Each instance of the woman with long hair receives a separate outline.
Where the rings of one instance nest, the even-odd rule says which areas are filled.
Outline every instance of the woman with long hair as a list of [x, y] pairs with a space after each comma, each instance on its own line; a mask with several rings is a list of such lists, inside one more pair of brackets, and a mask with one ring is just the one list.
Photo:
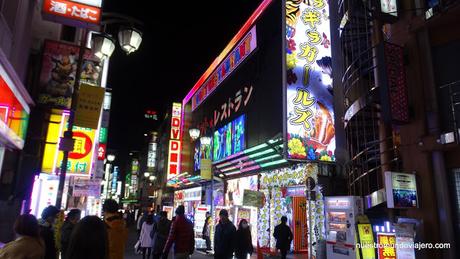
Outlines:
[[69, 246], [67, 252], [67, 257], [62, 259], [80, 259], [84, 258], [99, 259], [108, 259], [108, 236], [106, 226], [100, 218], [96, 216], [85, 216], [81, 221], [77, 223], [73, 231], [70, 239]]
[[152, 214], [148, 214], [146, 218], [144, 223], [142, 224], [141, 233], [139, 239], [142, 250], [143, 259], [147, 258], [148, 259], [149, 259], [152, 251], [153, 243], [153, 235], [151, 235], [153, 228], [154, 219]]
[[0, 258], [5, 259], [43, 259], [45, 255], [45, 246], [44, 241], [40, 238], [39, 231], [39, 227], [37, 219], [32, 215], [28, 214], [24, 214], [19, 216], [16, 220], [14, 226], [14, 230], [17, 236], [17, 239], [5, 245], [0, 251]]
[[246, 219], [242, 219], [239, 224], [238, 230], [236, 231], [235, 238], [235, 257], [238, 259], [247, 259], [248, 255], [252, 255], [253, 251], [252, 238], [250, 229], [248, 221]]

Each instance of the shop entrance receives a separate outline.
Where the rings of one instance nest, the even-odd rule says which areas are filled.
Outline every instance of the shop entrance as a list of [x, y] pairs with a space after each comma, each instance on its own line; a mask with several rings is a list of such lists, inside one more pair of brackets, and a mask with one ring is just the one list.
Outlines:
[[304, 253], [308, 252], [308, 231], [306, 207], [306, 197], [302, 197], [292, 197], [292, 202], [293, 216], [292, 221], [294, 239], [293, 242], [294, 247], [294, 251]]

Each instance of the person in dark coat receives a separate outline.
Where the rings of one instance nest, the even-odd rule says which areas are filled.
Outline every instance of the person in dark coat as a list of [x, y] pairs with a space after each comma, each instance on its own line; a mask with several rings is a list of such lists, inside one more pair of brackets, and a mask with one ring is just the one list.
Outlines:
[[210, 231], [210, 225], [212, 221], [212, 218], [210, 212], [206, 212], [206, 217], [202, 232], [202, 236], [206, 243], [206, 252], [210, 251], [211, 249]]
[[247, 254], [252, 255], [254, 249], [253, 249], [251, 232], [249, 226], [249, 225], [246, 219], [242, 219], [239, 224], [238, 230], [236, 231], [235, 240], [235, 257], [238, 259], [247, 259], [249, 255]]
[[180, 205], [176, 210], [176, 218], [172, 223], [169, 235], [164, 249], [162, 258], [167, 258], [170, 248], [174, 243], [174, 259], [189, 259], [193, 253], [195, 248], [195, 243], [193, 225], [185, 216], [185, 209], [183, 205]]
[[290, 246], [293, 239], [293, 235], [291, 230], [289, 226], [287, 226], [287, 217], [282, 215], [281, 220], [281, 224], [275, 227], [274, 233], [273, 236], [275, 237], [276, 241], [276, 248], [280, 250], [281, 256], [282, 259], [286, 259], [287, 252], [290, 250]]
[[236, 229], [233, 223], [229, 220], [228, 215], [228, 210], [222, 209], [219, 213], [220, 220], [216, 227], [214, 238], [214, 258], [219, 259], [227, 259], [232, 258], [235, 248], [235, 239]]
[[61, 229], [61, 252], [62, 258], [66, 258], [68, 245], [69, 245], [71, 235], [74, 228], [76, 224], [77, 224], [81, 217], [81, 210], [77, 209], [72, 209], [67, 215], [67, 217], [63, 224], [62, 228]]
[[[72, 232], [66, 256], [68, 256], [62, 259], [81, 259], [85, 258], [90, 259], [109, 259], [109, 245], [107, 227], [103, 220], [96, 216], [86, 216], [76, 224]], [[121, 258], [125, 256], [123, 254]]]
[[43, 240], [45, 244], [45, 255], [44, 259], [57, 259], [57, 251], [55, 243], [55, 237], [54, 230], [53, 226], [60, 211], [57, 207], [50, 205], [44, 209], [41, 215], [42, 218], [39, 221], [39, 228], [40, 236]]
[[167, 219], [167, 215], [166, 211], [161, 211], [159, 215], [160, 215], [159, 221], [154, 223], [154, 230], [152, 231], [154, 240], [153, 243], [153, 249], [152, 253], [153, 255], [153, 259], [160, 259], [162, 255], [164, 247], [165, 247], [168, 236], [170, 231], [171, 221]]

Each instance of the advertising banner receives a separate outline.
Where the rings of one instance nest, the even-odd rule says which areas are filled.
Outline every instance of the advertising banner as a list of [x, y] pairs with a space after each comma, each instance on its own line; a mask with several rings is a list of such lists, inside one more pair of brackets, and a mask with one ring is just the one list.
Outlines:
[[179, 174], [180, 155], [181, 147], [181, 140], [180, 142], [181, 131], [180, 126], [181, 128], [182, 110], [182, 105], [179, 103], [173, 103], [172, 111], [171, 116], [171, 128], [169, 146], [168, 160], [167, 175], [168, 180], [175, 176]]
[[263, 208], [263, 207], [265, 204], [265, 196], [263, 192], [261, 192], [249, 190], [245, 189], [247, 190], [244, 190], [243, 199], [243, 206], [250, 206], [259, 208]]
[[[47, 20], [64, 24], [77, 27], [96, 28], [100, 21], [101, 17], [101, 8], [100, 10], [101, 1], [86, 1], [82, 0], [78, 1], [56, 0], [44, 0], [42, 8], [43, 18]], [[94, 6], [86, 5], [86, 2], [90, 2]]]
[[396, 239], [394, 234], [388, 234], [378, 233], [377, 235], [378, 251], [378, 259], [396, 259]]
[[286, 73], [286, 126], [287, 158], [315, 161], [335, 161], [335, 136], [333, 102], [332, 75], [332, 66], [330, 34], [329, 7], [327, 0], [319, 0], [310, 2], [287, 0], [286, 5]]
[[375, 254], [373, 233], [371, 224], [358, 224], [358, 228], [359, 240], [361, 247], [362, 259], [374, 259], [376, 258]]
[[208, 180], [212, 179], [212, 163], [210, 159], [201, 159], [201, 178], [204, 180]]
[[87, 179], [77, 178], [74, 180], [73, 193], [73, 197], [88, 196], [98, 197], [100, 196], [101, 186], [101, 180], [91, 179]]
[[418, 202], [416, 183], [416, 179], [415, 174], [392, 172], [387, 171], [385, 174], [385, 183], [387, 199], [387, 204], [388, 208], [418, 208]]
[[105, 89], [101, 87], [93, 86], [86, 84], [81, 84], [78, 95], [77, 108], [75, 114], [75, 118], [74, 125], [81, 127], [96, 129], [98, 128], [99, 120], [101, 112], [102, 104], [104, 97]]
[[243, 205], [243, 197], [245, 190], [251, 190], [256, 191], [258, 186], [258, 178], [255, 174], [255, 176], [252, 176], [241, 178], [230, 180], [227, 181], [226, 197], [225, 201], [227, 206], [239, 205]]
[[245, 149], [245, 115], [241, 115], [241, 116], [232, 121], [215, 131], [213, 137], [213, 161], [218, 161], [223, 159], [229, 156], [240, 152]]
[[[49, 40], [45, 40], [39, 84], [40, 86], [40, 93], [38, 99], [39, 104], [49, 105], [53, 107], [66, 109], [70, 108], [78, 60], [79, 47], [74, 45]], [[85, 50], [83, 69], [81, 76], [81, 82], [87, 84], [96, 85], [100, 84], [101, 68], [98, 62], [93, 59], [90, 50]]]

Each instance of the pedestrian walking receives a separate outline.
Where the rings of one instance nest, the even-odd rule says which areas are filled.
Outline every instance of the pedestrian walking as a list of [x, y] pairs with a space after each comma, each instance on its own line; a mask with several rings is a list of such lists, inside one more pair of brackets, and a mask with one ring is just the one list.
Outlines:
[[281, 223], [275, 227], [274, 233], [273, 235], [276, 240], [276, 248], [280, 250], [281, 256], [282, 259], [286, 259], [287, 252], [290, 250], [290, 246], [293, 239], [293, 235], [291, 230], [289, 226], [287, 226], [287, 217], [282, 215], [281, 219]]
[[150, 257], [153, 245], [153, 239], [151, 235], [151, 233], [153, 230], [153, 223], [154, 225], [153, 215], [148, 215], [145, 220], [145, 221], [142, 226], [139, 240], [140, 242], [140, 246], [142, 250], [143, 259], [149, 259]]
[[153, 255], [153, 259], [160, 259], [164, 250], [170, 230], [171, 222], [172, 221], [168, 220], [166, 211], [161, 211], [160, 213], [160, 217], [158, 221], [154, 223], [154, 229], [152, 230], [153, 236], [153, 249], [152, 253]]
[[104, 202], [103, 209], [104, 219], [107, 229], [109, 245], [109, 259], [123, 259], [124, 257], [126, 241], [127, 241], [128, 233], [125, 222], [118, 212], [119, 208], [118, 204], [114, 199], [109, 199]]
[[222, 209], [219, 213], [220, 220], [216, 227], [214, 238], [214, 258], [219, 259], [227, 259], [232, 258], [235, 248], [235, 239], [236, 229], [233, 223], [229, 220], [228, 215], [228, 210]]
[[251, 232], [249, 226], [249, 224], [246, 219], [242, 219], [239, 224], [238, 230], [236, 231], [235, 238], [235, 257], [238, 259], [247, 259], [249, 255], [247, 254], [252, 255], [254, 249], [253, 248]]
[[37, 219], [32, 215], [28, 214], [24, 214], [19, 216], [16, 220], [14, 226], [14, 230], [18, 238], [15, 240], [5, 245], [0, 251], [0, 259], [43, 259], [45, 255], [45, 246], [44, 241], [40, 238], [39, 231], [39, 227]]
[[206, 253], [208, 253], [211, 249], [210, 231], [210, 225], [212, 221], [212, 218], [210, 212], [206, 212], [206, 216], [205, 223], [203, 227], [202, 236], [206, 243]]
[[[91, 259], [109, 259], [108, 236], [106, 225], [104, 223], [98, 216], [86, 216], [76, 224], [71, 236], [67, 251], [67, 255], [62, 259], [80, 259], [84, 258]], [[122, 254], [120, 258], [124, 258]]]
[[186, 259], [190, 258], [190, 255], [193, 254], [195, 245], [193, 225], [185, 216], [185, 209], [183, 205], [179, 205], [175, 212], [176, 216], [175, 220], [172, 223], [170, 231], [163, 253], [162, 258], [167, 258], [170, 248], [174, 243], [174, 259]]
[[44, 209], [41, 215], [41, 218], [38, 222], [40, 235], [43, 240], [45, 244], [45, 255], [44, 259], [55, 259], [58, 257], [55, 242], [54, 224], [59, 213], [60, 212], [58, 208], [50, 205]]
[[61, 256], [62, 258], [66, 258], [66, 254], [72, 232], [76, 224], [77, 224], [81, 217], [81, 210], [77, 209], [71, 209], [67, 215], [66, 219], [63, 224], [61, 230]]
[[145, 217], [147, 216], [147, 212], [145, 211], [143, 211], [138, 218], [136, 223], [137, 228], [138, 236], [140, 236], [142, 226], [145, 221]]

